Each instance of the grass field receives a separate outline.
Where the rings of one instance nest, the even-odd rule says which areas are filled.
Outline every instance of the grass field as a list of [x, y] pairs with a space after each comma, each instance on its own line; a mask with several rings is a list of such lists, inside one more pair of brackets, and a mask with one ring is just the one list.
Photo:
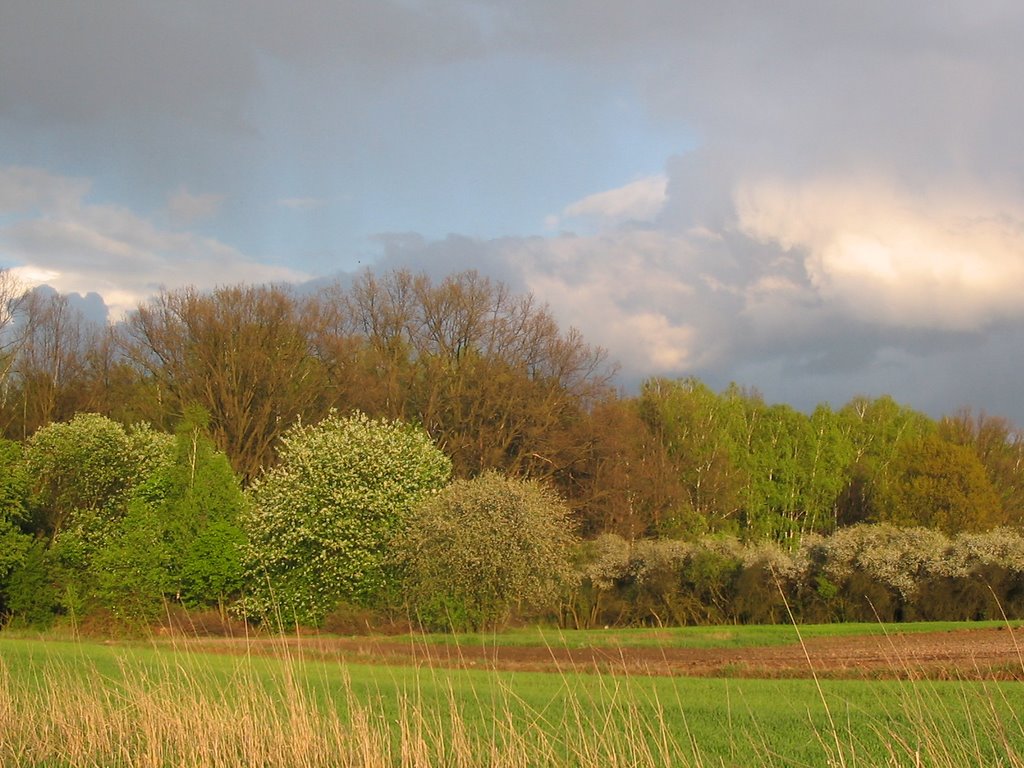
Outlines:
[[[0, 766], [171, 766], [258, 765], [269, 766], [601, 766], [902, 765], [965, 766], [1024, 765], [1024, 729], [1016, 713], [1024, 711], [1024, 689], [1013, 683], [776, 680], [633, 677], [587, 674], [556, 674], [355, 665], [194, 652], [172, 645], [119, 645], [0, 637]], [[769, 628], [736, 628], [745, 643], [758, 634], [774, 638]], [[642, 631], [621, 634], [637, 643], [656, 642]], [[706, 643], [734, 642], [709, 630]], [[586, 642], [570, 633], [559, 641]], [[532, 635], [512, 632], [510, 643]]]
[[964, 622], [838, 623], [800, 626], [799, 631], [792, 625], [749, 625], [697, 626], [649, 629], [621, 628], [578, 630], [563, 630], [541, 627], [512, 629], [499, 634], [430, 634], [403, 638], [410, 641], [467, 646], [497, 644], [516, 647], [619, 648], [685, 648], [702, 649], [759, 647], [797, 644], [801, 637], [806, 640], [815, 638], [952, 631], [956, 630], [1007, 627], [1006, 621]]

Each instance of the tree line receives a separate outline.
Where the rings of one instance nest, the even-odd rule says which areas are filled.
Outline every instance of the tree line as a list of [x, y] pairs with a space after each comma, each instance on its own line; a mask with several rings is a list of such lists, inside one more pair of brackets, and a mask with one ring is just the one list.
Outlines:
[[[115, 325], [92, 325], [64, 295], [20, 289], [6, 272], [0, 277], [0, 615], [38, 624], [104, 614], [134, 622], [155, 620], [167, 604], [262, 616], [282, 611], [300, 622], [322, 626], [345, 607], [415, 614], [425, 626], [477, 627], [532, 613], [570, 624], [765, 620], [781, 594], [806, 618], [862, 618], [864, 594], [892, 617], [992, 614], [988, 595], [1016, 611], [1024, 565], [1019, 527], [1024, 517], [1024, 439], [1008, 420], [965, 410], [935, 420], [883, 395], [804, 413], [734, 384], [716, 392], [697, 378], [647, 380], [634, 394], [615, 389], [615, 365], [576, 331], [560, 329], [549, 308], [473, 271], [440, 280], [397, 270], [303, 292], [281, 286], [229, 286], [206, 292], [190, 288], [161, 291]], [[971, 590], [980, 578], [991, 588], [980, 596]], [[937, 599], [943, 588], [957, 601]]]
[[1024, 533], [1017, 527], [948, 534], [934, 528], [860, 523], [781, 542], [719, 533], [694, 537], [626, 538], [613, 532], [582, 540], [570, 509], [548, 483], [485, 471], [471, 479], [452, 479], [452, 462], [421, 428], [399, 421], [333, 412], [316, 424], [296, 424], [281, 438], [279, 462], [244, 489], [226, 457], [212, 446], [204, 411], [191, 408], [172, 436], [142, 424], [127, 427], [95, 413], [44, 426], [23, 443], [0, 441], [0, 619], [24, 626], [68, 625], [102, 631], [123, 626], [150, 626], [187, 608], [223, 623], [230, 617], [276, 628], [297, 624], [346, 631], [384, 624], [467, 630], [496, 629], [514, 618], [557, 622], [568, 627], [788, 621], [969, 619], [1024, 616]]
[[48, 424], [70, 420], [77, 413], [98, 413], [125, 425], [143, 423], [169, 435], [191, 407], [204, 410], [209, 434], [245, 487], [277, 463], [281, 436], [295, 423], [316, 423], [333, 409], [420, 425], [451, 460], [455, 477], [471, 478], [488, 469], [549, 483], [569, 502], [583, 535], [692, 537], [712, 532], [782, 541], [862, 522], [920, 525], [952, 532], [1019, 523], [1024, 511], [1024, 440], [1006, 419], [964, 411], [936, 420], [885, 397], [857, 398], [837, 409], [823, 404], [808, 415], [735, 385], [717, 393], [697, 379], [649, 380], [637, 394], [616, 391], [614, 363], [576, 331], [560, 329], [549, 308], [471, 270], [438, 281], [401, 270], [378, 276], [370, 272], [302, 294], [284, 286], [235, 285], [204, 292], [189, 288], [161, 291], [114, 326], [90, 324], [63, 295], [19, 291], [7, 272], [0, 281], [0, 434], [20, 443]]

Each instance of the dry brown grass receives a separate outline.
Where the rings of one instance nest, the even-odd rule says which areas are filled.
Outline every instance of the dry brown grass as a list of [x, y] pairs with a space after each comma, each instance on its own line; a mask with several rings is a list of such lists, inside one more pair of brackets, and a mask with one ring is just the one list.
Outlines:
[[605, 724], [590, 722], [591, 713], [578, 701], [567, 717], [574, 720], [578, 731], [565, 741], [551, 735], [543, 713], [534, 713], [533, 722], [523, 722], [510, 707], [496, 707], [491, 727], [481, 732], [463, 716], [464, 708], [479, 703], [459, 701], [453, 690], [442, 707], [425, 706], [415, 690], [400, 695], [397, 720], [385, 718], [382, 710], [359, 699], [346, 685], [331, 700], [318, 699], [302, 680], [301, 663], [292, 658], [281, 665], [281, 678], [272, 686], [244, 670], [227, 684], [214, 685], [191, 672], [191, 665], [168, 665], [154, 672], [125, 665], [115, 680], [93, 668], [84, 671], [69, 664], [48, 665], [34, 680], [15, 679], [0, 661], [0, 764], [6, 768], [65, 766], [80, 768], [211, 768], [215, 766], [263, 766], [267, 768], [336, 768], [340, 766], [426, 768], [443, 765], [454, 768], [552, 766], [684, 765], [675, 754], [652, 752], [643, 735], [659, 725], [643, 723], [635, 708], [623, 722], [611, 711]]
[[[272, 768], [396, 767], [401, 768], [566, 767], [751, 765], [749, 759], [709, 756], [684, 721], [682, 727], [668, 715], [685, 707], [677, 688], [663, 701], [654, 686], [641, 698], [628, 677], [600, 676], [600, 690], [574, 685], [572, 674], [563, 678], [572, 693], [558, 710], [528, 708], [511, 686], [481, 691], [475, 701], [449, 687], [446, 696], [428, 702], [415, 686], [399, 689], [396, 707], [382, 707], [380, 698], [355, 692], [346, 676], [330, 686], [315, 685], [318, 666], [307, 665], [284, 646], [281, 664], [242, 659], [228, 676], [204, 673], [204, 660], [180, 652], [159, 654], [156, 666], [122, 661], [115, 674], [72, 652], [59, 661], [40, 665], [35, 675], [15, 674], [0, 659], [0, 767], [15, 768], [50, 766], [85, 768], [212, 768], [216, 766], [261, 766]], [[977, 719], [964, 736], [959, 711], [926, 684], [880, 683], [901, 688], [903, 696], [888, 700], [876, 722], [873, 744], [888, 745], [880, 752], [851, 730], [838, 710], [830, 725], [811, 733], [819, 742], [823, 764], [842, 766], [933, 766], [937, 768], [998, 765], [1024, 768], [1024, 761], [1016, 750], [1024, 730], [998, 684], [982, 691], [980, 700], [970, 702]], [[758, 765], [795, 765], [791, 758], [767, 747], [768, 737], [756, 730], [734, 736], [753, 745]], [[912, 722], [912, 734], [887, 727], [887, 716]], [[964, 699], [977, 696], [976, 688], [964, 686]]]

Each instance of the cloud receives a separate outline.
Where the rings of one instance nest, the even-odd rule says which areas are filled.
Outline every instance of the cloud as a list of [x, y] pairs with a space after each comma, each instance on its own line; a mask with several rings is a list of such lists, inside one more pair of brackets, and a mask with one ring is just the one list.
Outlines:
[[0, 116], [49, 124], [105, 122], [115, 117], [131, 115], [218, 126], [227, 132], [247, 131], [247, 105], [264, 83], [270, 63], [312, 71], [324, 67], [337, 71], [334, 87], [370, 87], [423, 65], [469, 55], [480, 46], [476, 21], [452, 8], [382, 0], [306, 0], [285, 6], [272, 0], [184, 0], [171, 6], [141, 4], [119, 0], [96, 0], [87, 5], [71, 4], [56, 12], [30, 0], [9, 0], [4, 4], [0, 36]]
[[860, 321], [907, 328], [928, 328], [960, 331], [981, 329], [997, 319], [1024, 316], [1018, 290], [1024, 279], [1024, 203], [966, 191], [912, 194], [888, 181], [847, 178], [807, 179], [791, 182], [777, 180], [744, 182], [737, 190], [738, 225], [744, 233], [763, 243], [776, 243], [782, 251], [800, 254], [810, 285], [819, 299], [837, 304], [847, 316]]
[[[1024, 283], [1024, 102], [1018, 96], [1024, 76], [1024, 5], [1003, 0], [828, 3], [788, 0], [771, 3], [590, 0], [482, 0], [433, 3], [401, 0], [187, 1], [170, 6], [107, 0], [69, 6], [57, 14], [44, 3], [8, 0], [0, 13], [0, 150], [25, 166], [0, 171], [0, 249], [36, 276], [54, 275], [72, 290], [99, 290], [126, 307], [160, 283], [284, 279], [300, 270], [262, 265], [245, 251], [282, 242], [282, 260], [298, 258], [294, 244], [308, 238], [307, 252], [342, 251], [376, 232], [424, 231], [379, 237], [377, 267], [410, 266], [437, 275], [472, 267], [548, 301], [563, 323], [577, 325], [590, 341], [606, 346], [633, 376], [699, 374], [719, 383], [735, 378], [796, 403], [881, 391], [951, 409], [988, 370], [1009, 381], [1024, 344], [1017, 287]], [[322, 197], [281, 197], [291, 191], [321, 193], [332, 202], [358, 188], [352, 209], [301, 231], [308, 218], [283, 213], [317, 209]], [[219, 213], [239, 230], [218, 218], [218, 240], [188, 230], [191, 223]], [[172, 228], [139, 214], [167, 203]], [[547, 213], [548, 238], [519, 236]], [[196, 190], [223, 190], [232, 202], [230, 212]], [[102, 203], [127, 188], [141, 198], [121, 206]], [[672, 157], [650, 157], [654, 146], [687, 149]], [[165, 201], [166, 190], [180, 183], [180, 199]]]
[[687, 273], [686, 265], [694, 254], [684, 243], [640, 232], [587, 238], [568, 237], [503, 244], [502, 253], [507, 262], [518, 264], [525, 287], [550, 305], [563, 325], [579, 328], [590, 342], [612, 350], [616, 359], [629, 369], [659, 373], [676, 372], [697, 364], [705, 350], [701, 348], [699, 334], [684, 307], [694, 303], [700, 277]]
[[262, 264], [218, 240], [188, 232], [167, 230], [123, 207], [89, 203], [87, 182], [28, 169], [0, 169], [0, 222], [5, 214], [18, 214], [10, 223], [0, 224], [0, 248], [18, 276], [31, 286], [45, 283], [64, 293], [101, 294], [115, 319], [160, 288], [193, 285], [202, 288], [244, 280], [251, 283], [307, 280], [308, 274], [288, 267]]
[[[660, 174], [639, 179], [621, 187], [593, 194], [571, 204], [562, 211], [561, 219], [582, 219], [595, 221], [604, 226], [615, 225], [631, 222], [650, 222], [660, 213], [666, 201], [667, 177]], [[561, 220], [556, 217], [548, 221], [548, 229], [556, 229]]]
[[329, 202], [326, 198], [312, 197], [294, 197], [292, 198], [281, 198], [276, 202], [279, 206], [287, 209], [305, 211], [314, 210], [325, 207]]
[[87, 180], [60, 176], [39, 168], [13, 166], [0, 169], [0, 213], [15, 214], [24, 214], [32, 211], [45, 210], [65, 212], [78, 207], [80, 200], [90, 192], [91, 184]]
[[177, 226], [184, 226], [216, 216], [222, 207], [224, 200], [224, 196], [210, 193], [202, 194], [193, 194], [183, 187], [179, 187], [179, 189], [168, 197], [167, 209], [172, 222]]

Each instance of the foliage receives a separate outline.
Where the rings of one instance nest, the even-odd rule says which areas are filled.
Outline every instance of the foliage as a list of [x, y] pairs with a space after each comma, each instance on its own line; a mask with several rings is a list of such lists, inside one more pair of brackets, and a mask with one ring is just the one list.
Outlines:
[[990, 619], [1002, 616], [1024, 618], [1024, 533], [1008, 527], [980, 533], [962, 533], [952, 537], [934, 529], [876, 524], [862, 524], [843, 528], [830, 536], [808, 535], [792, 550], [768, 541], [742, 543], [729, 537], [706, 537], [692, 543], [656, 538], [631, 542], [611, 534], [580, 544], [576, 562], [579, 584], [567, 608], [569, 620], [575, 627], [709, 624], [725, 622], [789, 622], [790, 611], [802, 622]]
[[[936, 422], [888, 397], [857, 397], [836, 410], [823, 403], [810, 414], [767, 402], [754, 390], [733, 384], [718, 392], [696, 378], [648, 380], [635, 398], [616, 393], [610, 382], [616, 366], [572, 329], [560, 329], [550, 308], [474, 271], [459, 272], [440, 279], [403, 270], [377, 274], [368, 271], [315, 292], [294, 292], [280, 286], [238, 284], [204, 292], [193, 287], [164, 291], [143, 304], [115, 330], [91, 326], [65, 297], [43, 288], [24, 294], [8, 272], [0, 271], [0, 384], [0, 434], [22, 440], [37, 430], [40, 445], [54, 423], [74, 424], [73, 413], [93, 413], [170, 432], [186, 408], [198, 403], [208, 414], [207, 432], [246, 485], [276, 463], [281, 434], [298, 421], [313, 423], [333, 408], [419, 424], [451, 458], [456, 477], [472, 477], [487, 469], [549, 481], [573, 509], [583, 537], [615, 532], [631, 540], [652, 535], [693, 540], [709, 534], [730, 534], [746, 541], [772, 539], [792, 547], [804, 535], [869, 521], [935, 525], [951, 533], [1024, 521], [1024, 438], [1006, 419], [961, 410]], [[62, 535], [67, 516], [114, 501], [106, 515], [123, 515], [131, 493], [102, 483], [99, 464], [119, 478], [115, 449], [84, 439], [81, 456], [66, 462], [75, 472], [48, 470], [42, 447], [31, 451], [44, 480], [33, 471], [33, 532]], [[957, 501], [957, 485], [973, 486], [965, 495], [980, 498], [979, 461], [998, 504]], [[91, 476], [94, 487], [84, 487], [81, 475]]]
[[451, 464], [423, 431], [398, 421], [374, 420], [359, 412], [345, 418], [333, 413], [315, 426], [294, 426], [283, 439], [278, 466], [262, 476], [249, 490], [250, 506], [245, 515], [243, 527], [248, 538], [246, 553], [250, 611], [271, 618], [279, 611], [284, 620], [317, 624], [341, 601], [371, 604], [383, 600], [386, 590], [393, 587], [385, 563], [389, 543], [404, 525], [410, 507], [442, 487], [450, 476]]
[[22, 525], [28, 522], [27, 504], [29, 493], [29, 479], [22, 462], [22, 448], [20, 444], [9, 440], [0, 439], [0, 521], [5, 521], [17, 525]]
[[162, 291], [129, 316], [121, 340], [122, 347], [135, 366], [159, 385], [179, 413], [197, 403], [209, 413], [210, 427], [218, 447], [229, 455], [236, 470], [245, 478], [255, 477], [261, 467], [272, 463], [272, 449], [282, 427], [315, 410], [323, 383], [321, 366], [309, 353], [309, 331], [303, 305], [282, 286], [239, 286], [220, 287], [207, 294], [192, 287]]
[[917, 525], [936, 528], [947, 532], [984, 530], [1004, 523], [1002, 505], [987, 476], [983, 465], [972, 448], [950, 443], [935, 435], [929, 436], [905, 443], [898, 453], [880, 492], [875, 518], [880, 521], [904, 525]]
[[459, 480], [412, 508], [405, 533], [398, 540], [399, 559], [404, 567], [406, 600], [420, 621], [432, 628], [477, 629], [502, 625], [513, 609], [534, 610], [553, 607], [572, 579], [571, 557], [573, 542], [569, 508], [548, 488], [535, 481], [505, 477], [495, 472], [486, 472], [471, 480]]
[[167, 562], [170, 553], [163, 538], [159, 521], [151, 508], [141, 503], [131, 503], [128, 513], [98, 551], [90, 564], [95, 576], [94, 596], [102, 606], [110, 610], [114, 617], [129, 625], [145, 625], [152, 622], [160, 616], [169, 585]]
[[21, 446], [11, 441], [0, 440], [0, 615], [6, 614], [8, 608], [6, 594], [9, 590], [8, 579], [13, 571], [21, 565], [33, 540], [21, 530], [27, 521], [28, 480], [21, 462]]
[[1000, 499], [1004, 518], [1008, 523], [1017, 524], [1024, 520], [1024, 484], [1020, 475], [1024, 469], [1024, 434], [1006, 419], [981, 413], [976, 415], [968, 409], [963, 409], [950, 416], [942, 418], [938, 425], [939, 435], [948, 442], [969, 447], [977, 456], [984, 466], [987, 476]]
[[899, 528], [889, 525], [858, 525], [839, 530], [830, 537], [808, 541], [803, 545], [809, 568], [805, 580], [814, 583], [820, 597], [826, 601], [832, 619], [844, 621], [902, 620], [906, 608], [917, 600], [919, 584], [940, 565], [948, 544], [946, 537], [939, 532], [921, 528]]
[[678, 380], [654, 379], [644, 385], [639, 400], [640, 411], [675, 464], [683, 489], [684, 501], [677, 512], [676, 532], [703, 532], [734, 528], [741, 505], [740, 494], [746, 478], [738, 460], [743, 444], [736, 441], [743, 429], [736, 427], [742, 420], [742, 405], [736, 400], [719, 396], [696, 378]]
[[767, 406], [759, 395], [731, 386], [719, 395], [698, 380], [690, 378], [678, 381], [655, 379], [645, 384], [639, 400], [642, 414], [675, 463], [684, 499], [671, 522], [662, 525], [660, 532], [692, 538], [711, 532], [730, 532], [750, 539], [769, 538], [784, 540], [810, 532], [828, 532], [836, 527], [838, 500], [846, 486], [854, 448], [839, 415], [826, 406], [819, 406], [810, 417], [784, 405]]
[[241, 516], [246, 503], [239, 482], [225, 454], [216, 450], [207, 432], [207, 415], [200, 409], [189, 409], [177, 431], [170, 459], [157, 469], [137, 491], [137, 501], [148, 508], [164, 553], [165, 581], [168, 594], [194, 608], [217, 605], [240, 592], [242, 585], [242, 553], [244, 538], [241, 528]]
[[372, 374], [360, 392], [353, 392], [353, 404], [368, 411], [419, 423], [452, 458], [455, 476], [471, 477], [488, 468], [516, 475], [552, 479], [562, 476], [570, 481], [572, 468], [587, 448], [586, 436], [574, 428], [590, 403], [610, 390], [607, 385], [612, 370], [605, 365], [605, 351], [586, 344], [577, 330], [561, 331], [550, 310], [528, 295], [514, 296], [509, 287], [471, 270], [452, 274], [437, 283], [427, 275], [398, 270], [380, 277], [365, 271], [344, 292], [338, 285], [331, 291], [332, 305], [343, 311], [361, 344], [355, 356], [360, 366], [344, 366], [345, 372], [360, 368]]
[[101, 415], [82, 413], [67, 422], [52, 423], [37, 431], [27, 442], [25, 448], [26, 468], [32, 482], [33, 502], [38, 530], [52, 535], [80, 523], [83, 516], [97, 515], [110, 521], [121, 516], [134, 489], [165, 457], [169, 439], [142, 424], [129, 429]]
[[[24, 467], [33, 487], [37, 530], [48, 542], [46, 578], [57, 600], [47, 596], [42, 602], [57, 603], [59, 611], [79, 615], [101, 608], [125, 623], [145, 623], [161, 615], [165, 598], [178, 599], [193, 607], [214, 605], [241, 588], [241, 536], [238, 519], [244, 498], [224, 455], [216, 452], [203, 432], [203, 414], [191, 413], [175, 439], [139, 424], [128, 429], [97, 414], [81, 414], [68, 423], [52, 424], [40, 430], [26, 445]], [[30, 575], [38, 581], [40, 564], [19, 577], [24, 584]]]
[[6, 587], [5, 597], [8, 610], [14, 622], [19, 625], [44, 628], [52, 623], [60, 603], [54, 575], [54, 558], [42, 539], [35, 539], [24, 551], [24, 555], [12, 571]]
[[872, 400], [862, 397], [854, 398], [839, 411], [842, 428], [852, 444], [853, 455], [848, 470], [850, 478], [848, 486], [839, 499], [837, 514], [839, 525], [849, 525], [879, 518], [879, 491], [887, 479], [891, 466], [903, 444], [914, 441], [934, 432], [936, 426], [925, 415], [898, 404], [890, 397], [884, 396]]
[[581, 533], [584, 537], [612, 533], [631, 539], [707, 525], [701, 520], [683, 520], [682, 510], [691, 511], [685, 506], [684, 487], [677, 462], [670, 454], [661, 435], [645, 416], [640, 401], [609, 397], [596, 403], [583, 430], [589, 444], [584, 456], [572, 467], [573, 495], [586, 503], [580, 513]]
[[[71, 421], [53, 423], [41, 428], [25, 443], [24, 466], [31, 492], [32, 529], [49, 545], [45, 560], [47, 595], [41, 602], [51, 603], [50, 589], [55, 594], [61, 611], [77, 615], [98, 606], [98, 580], [107, 578], [105, 560], [98, 556], [117, 541], [133, 495], [144, 479], [169, 457], [169, 437], [141, 424], [126, 428], [100, 414], [78, 414]], [[31, 572], [30, 582], [35, 583], [41, 572], [40, 560]]]

